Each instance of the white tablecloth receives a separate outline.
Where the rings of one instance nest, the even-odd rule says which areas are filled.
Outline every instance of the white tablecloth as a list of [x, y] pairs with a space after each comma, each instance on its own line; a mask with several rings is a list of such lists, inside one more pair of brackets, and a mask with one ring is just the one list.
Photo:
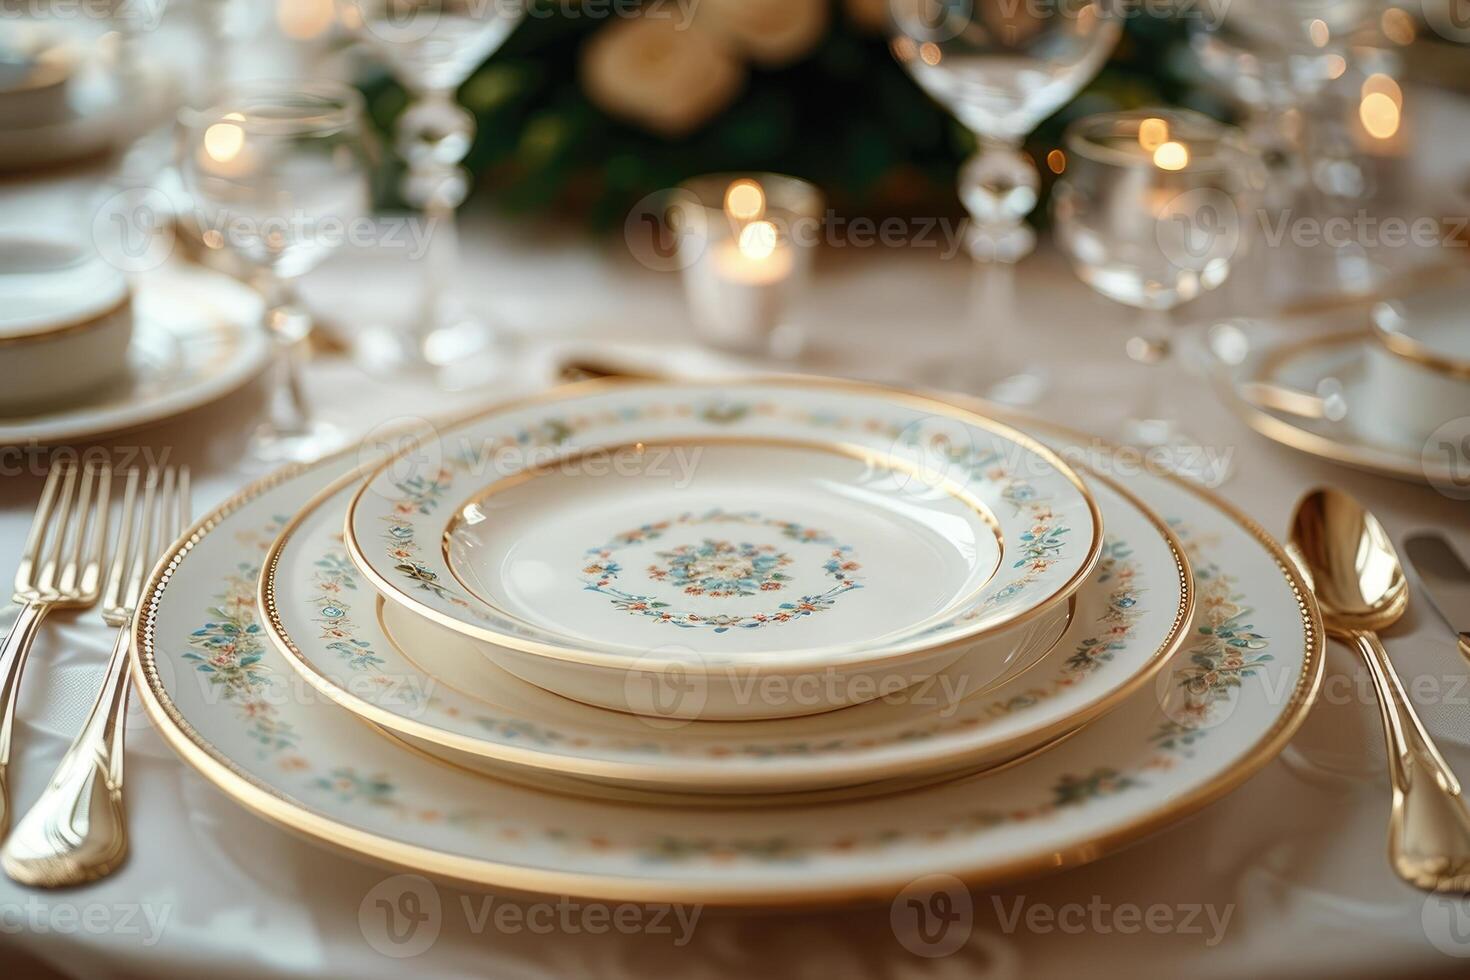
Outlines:
[[[1389, 801], [1376, 708], [1355, 661], [1334, 648], [1324, 698], [1285, 755], [1244, 786], [1195, 818], [1093, 866], [975, 896], [976, 929], [960, 953], [931, 963], [904, 950], [889, 927], [889, 907], [779, 913], [703, 911], [688, 943], [672, 933], [598, 934], [579, 908], [560, 914], [553, 898], [492, 896], [521, 906], [525, 925], [497, 927], [482, 895], [440, 886], [440, 931], [428, 949], [406, 963], [382, 953], [373, 905], [390, 873], [321, 850], [244, 812], [177, 760], [136, 709], [128, 735], [128, 802], [133, 838], [132, 860], [108, 880], [63, 894], [32, 891], [0, 879], [0, 948], [23, 964], [77, 976], [355, 976], [634, 977], [671, 969], [679, 976], [895, 976], [929, 970], [953, 977], [1117, 974], [1128, 968], [1161, 976], [1452, 974], [1464, 975], [1470, 953], [1470, 906], [1455, 939], [1437, 907], [1393, 877], [1383, 854]], [[310, 369], [310, 388], [325, 417], [356, 430], [399, 415], [417, 416], [518, 392], [543, 382], [556, 345], [618, 340], [673, 365], [688, 336], [677, 279], [640, 268], [619, 247], [592, 245], [577, 235], [493, 236], [486, 225], [465, 239], [472, 289], [532, 342], [513, 364], [475, 391], [446, 394], [410, 380], [367, 380], [344, 360], [321, 360]], [[914, 378], [926, 360], [953, 349], [963, 316], [970, 270], [929, 250], [868, 250], [837, 256], [819, 269], [814, 301], [823, 311], [808, 369]], [[1232, 454], [1238, 471], [1221, 493], [1279, 534], [1301, 492], [1320, 483], [1346, 488], [1375, 510], [1396, 537], [1421, 526], [1445, 529], [1470, 554], [1466, 507], [1428, 489], [1345, 470], [1267, 443], [1236, 421], [1199, 380], [1173, 367], [1153, 372], [1206, 443]], [[1051, 367], [1055, 387], [1041, 415], [1104, 432], [1144, 376], [1122, 359], [1128, 316], [1076, 283], [1056, 256], [1043, 250], [1020, 273], [1031, 354]], [[39, 639], [22, 692], [12, 790], [21, 807], [38, 794], [89, 704], [110, 637], [91, 616], [51, 621]], [[1470, 687], [1450, 633], [1417, 596], [1405, 623], [1387, 637], [1390, 651], [1452, 763], [1470, 778]], [[150, 446], [194, 467], [200, 513], [244, 485], [239, 446], [261, 399], [256, 388], [192, 415], [112, 444]], [[408, 301], [412, 270], [377, 255], [343, 255], [311, 277], [305, 294], [334, 323], [354, 323]], [[40, 480], [11, 476], [0, 482], [0, 576], [11, 575]], [[1165, 906], [1174, 928], [1152, 931], [1131, 925], [1152, 906]]]

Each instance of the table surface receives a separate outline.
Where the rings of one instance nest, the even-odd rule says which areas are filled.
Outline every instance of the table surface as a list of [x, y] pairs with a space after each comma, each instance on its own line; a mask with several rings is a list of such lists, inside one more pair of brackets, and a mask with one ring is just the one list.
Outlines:
[[[555, 899], [486, 895], [438, 886], [443, 914], [438, 938], [410, 967], [427, 975], [638, 976], [673, 967], [683, 976], [894, 975], [936, 967], [952, 976], [1059, 975], [1136, 966], [1206, 976], [1293, 972], [1314, 975], [1463, 973], [1470, 950], [1469, 907], [1456, 945], [1435, 917], [1444, 911], [1395, 879], [1384, 858], [1389, 796], [1375, 701], [1354, 659], [1333, 646], [1323, 698], [1286, 752], [1243, 787], [1179, 826], [1090, 866], [975, 896], [976, 927], [964, 949], [935, 965], [911, 955], [892, 937], [888, 906], [796, 913], [703, 911], [687, 944], [678, 934], [596, 935], [576, 917], [546, 933], [530, 906]], [[128, 801], [133, 839], [131, 860], [113, 877], [83, 889], [51, 895], [0, 880], [0, 946], [68, 976], [397, 976], [404, 964], [373, 949], [359, 921], [389, 873], [320, 849], [245, 813], [176, 759], [134, 705], [128, 729]], [[356, 432], [397, 417], [433, 414], [536, 388], [567, 350], [605, 351], [614, 339], [622, 356], [671, 369], [696, 369], [713, 361], [691, 348], [678, 277], [644, 270], [619, 245], [559, 231], [507, 232], [480, 215], [463, 238], [468, 287], [527, 341], [474, 389], [447, 394], [420, 380], [368, 378], [342, 358], [315, 361], [307, 379], [322, 416]], [[1053, 386], [1038, 415], [1105, 434], [1141, 385], [1158, 385], [1203, 442], [1233, 459], [1236, 471], [1220, 494], [1279, 534], [1301, 493], [1323, 483], [1349, 490], [1378, 514], [1396, 539], [1418, 528], [1443, 529], [1470, 554], [1466, 506], [1424, 487], [1354, 472], [1294, 453], [1256, 436], [1182, 366], [1139, 369], [1121, 356], [1130, 316], [1079, 285], [1056, 254], [1045, 248], [1020, 268], [1019, 295], [1030, 353], [1051, 371]], [[821, 311], [803, 369], [918, 381], [929, 364], [959, 349], [983, 350], [983, 330], [967, 318], [970, 263], [913, 248], [857, 250], [824, 258], [809, 301]], [[21, 806], [36, 797], [90, 704], [111, 637], [91, 616], [52, 620], [36, 645], [22, 691], [12, 792]], [[1417, 595], [1407, 619], [1386, 638], [1391, 654], [1453, 766], [1470, 775], [1470, 685], [1450, 632]], [[122, 450], [144, 449], [193, 466], [199, 513], [236, 492], [251, 476], [239, 463], [243, 438], [263, 399], [258, 385], [187, 417], [106, 443]], [[338, 255], [305, 283], [307, 300], [329, 323], [363, 323], [410, 309], [414, 269], [396, 257], [364, 253]], [[0, 578], [12, 573], [40, 480], [22, 476], [0, 480]], [[1191, 928], [1134, 931], [1127, 914], [1160, 905]], [[484, 914], [504, 902], [522, 906], [527, 925], [499, 927]], [[35, 191], [0, 192], [0, 204], [36, 206]], [[1050, 921], [1014, 914], [1037, 906], [1058, 917]], [[1323, 318], [1341, 324], [1362, 320], [1351, 310]]]

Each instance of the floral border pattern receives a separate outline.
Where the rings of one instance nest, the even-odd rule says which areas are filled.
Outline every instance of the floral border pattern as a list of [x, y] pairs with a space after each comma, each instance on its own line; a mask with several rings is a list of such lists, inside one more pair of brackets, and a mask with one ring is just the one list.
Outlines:
[[[583, 589], [609, 597], [616, 608], [682, 628], [707, 628], [718, 634], [732, 628], [750, 629], [789, 622], [834, 607], [837, 597], [861, 587], [857, 572], [861, 567], [849, 545], [843, 545], [824, 532], [797, 523], [764, 517], [754, 512], [732, 512], [716, 509], [699, 514], [685, 513], [671, 519], [648, 523], [619, 534], [603, 545], [589, 549], [585, 554]], [[672, 527], [701, 525], [712, 523], [774, 528], [795, 542], [818, 545], [829, 550], [822, 565], [824, 573], [837, 583], [825, 591], [780, 603], [769, 611], [740, 614], [700, 614], [675, 610], [656, 596], [625, 591], [614, 584], [623, 569], [614, 556], [620, 549], [662, 538]], [[771, 581], [779, 587], [787, 578], [778, 571]], [[658, 579], [661, 568], [650, 568], [650, 576]], [[752, 588], [758, 590], [765, 586], [756, 583]]]

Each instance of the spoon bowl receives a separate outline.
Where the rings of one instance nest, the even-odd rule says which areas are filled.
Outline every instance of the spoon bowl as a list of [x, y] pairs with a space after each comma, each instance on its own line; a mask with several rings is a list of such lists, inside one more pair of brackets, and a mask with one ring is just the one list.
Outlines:
[[1291, 529], [1288, 550], [1311, 582], [1327, 628], [1336, 634], [1354, 630], [1375, 631], [1389, 627], [1402, 616], [1407, 606], [1409, 592], [1401, 561], [1385, 529], [1376, 518], [1347, 494], [1324, 488], [1309, 493], [1297, 506]]

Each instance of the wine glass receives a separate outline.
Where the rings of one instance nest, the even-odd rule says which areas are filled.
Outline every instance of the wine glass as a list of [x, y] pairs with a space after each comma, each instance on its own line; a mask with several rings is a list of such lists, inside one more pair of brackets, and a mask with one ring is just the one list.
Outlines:
[[[1190, 21], [1191, 46], [1204, 69], [1227, 89], [1246, 110], [1248, 139], [1261, 148], [1271, 170], [1266, 205], [1274, 214], [1289, 210], [1324, 221], [1348, 208], [1355, 210], [1371, 186], [1371, 177], [1346, 121], [1356, 112], [1356, 86], [1351, 110], [1339, 104], [1337, 95], [1349, 81], [1348, 68], [1363, 57], [1365, 38], [1378, 36], [1378, 25], [1388, 5], [1386, 0], [1234, 0], [1214, 22], [1198, 17]], [[1317, 293], [1365, 292], [1372, 288], [1379, 272], [1359, 244], [1335, 248], [1317, 246], [1296, 248], [1269, 267], [1269, 292], [1296, 297]]]
[[454, 214], [469, 192], [469, 177], [460, 164], [471, 148], [475, 132], [475, 118], [456, 103], [456, 90], [485, 59], [498, 50], [525, 15], [527, 0], [337, 0], [346, 25], [389, 66], [412, 100], [397, 122], [395, 147], [408, 166], [401, 185], [404, 199], [430, 221], [430, 248], [419, 306], [408, 337], [394, 330], [367, 341], [381, 349], [369, 356], [383, 367], [438, 369], [492, 349], [501, 339], [499, 332], [461, 302]]
[[312, 460], [345, 442], [339, 430], [312, 418], [298, 368], [310, 322], [295, 300], [290, 282], [319, 264], [344, 240], [353, 222], [363, 220], [370, 207], [370, 164], [360, 94], [347, 86], [325, 81], [255, 82], [230, 92], [220, 104], [191, 115], [181, 143], [179, 169], [205, 243], [229, 250], [254, 270], [267, 300], [266, 326], [277, 344], [280, 378], [270, 420], [255, 433], [251, 455], [263, 462]]
[[980, 308], [992, 317], [991, 344], [985, 355], [954, 364], [967, 376], [947, 379], [949, 384], [1013, 404], [1034, 402], [1044, 390], [1044, 378], [1036, 367], [1017, 363], [1014, 352], [1022, 348], [1015, 321], [1013, 265], [1033, 249], [1036, 237], [1024, 220], [1036, 204], [1039, 180], [1035, 164], [1020, 151], [1023, 140], [1035, 126], [1072, 98], [1100, 69], [1120, 36], [1121, 23], [1104, 0], [1048, 0], [1044, 3], [1017, 3], [1012, 0], [890, 0], [892, 27], [890, 47], [897, 60], [932, 97], [951, 111], [979, 139], [979, 150], [959, 171], [960, 198], [971, 216], [966, 242], [973, 257], [981, 263]]
[[[1225, 282], [1247, 251], [1249, 227], [1265, 183], [1265, 165], [1238, 130], [1194, 112], [1167, 108], [1096, 114], [1074, 122], [1065, 132], [1065, 174], [1053, 190], [1056, 238], [1082, 280], [1103, 296], [1143, 311], [1143, 330], [1126, 347], [1133, 360], [1152, 365], [1168, 361], [1176, 308]], [[1172, 447], [1181, 470], [1208, 462], [1158, 396], [1159, 383], [1141, 385], [1147, 400], [1124, 426], [1123, 440], [1133, 445]]]

